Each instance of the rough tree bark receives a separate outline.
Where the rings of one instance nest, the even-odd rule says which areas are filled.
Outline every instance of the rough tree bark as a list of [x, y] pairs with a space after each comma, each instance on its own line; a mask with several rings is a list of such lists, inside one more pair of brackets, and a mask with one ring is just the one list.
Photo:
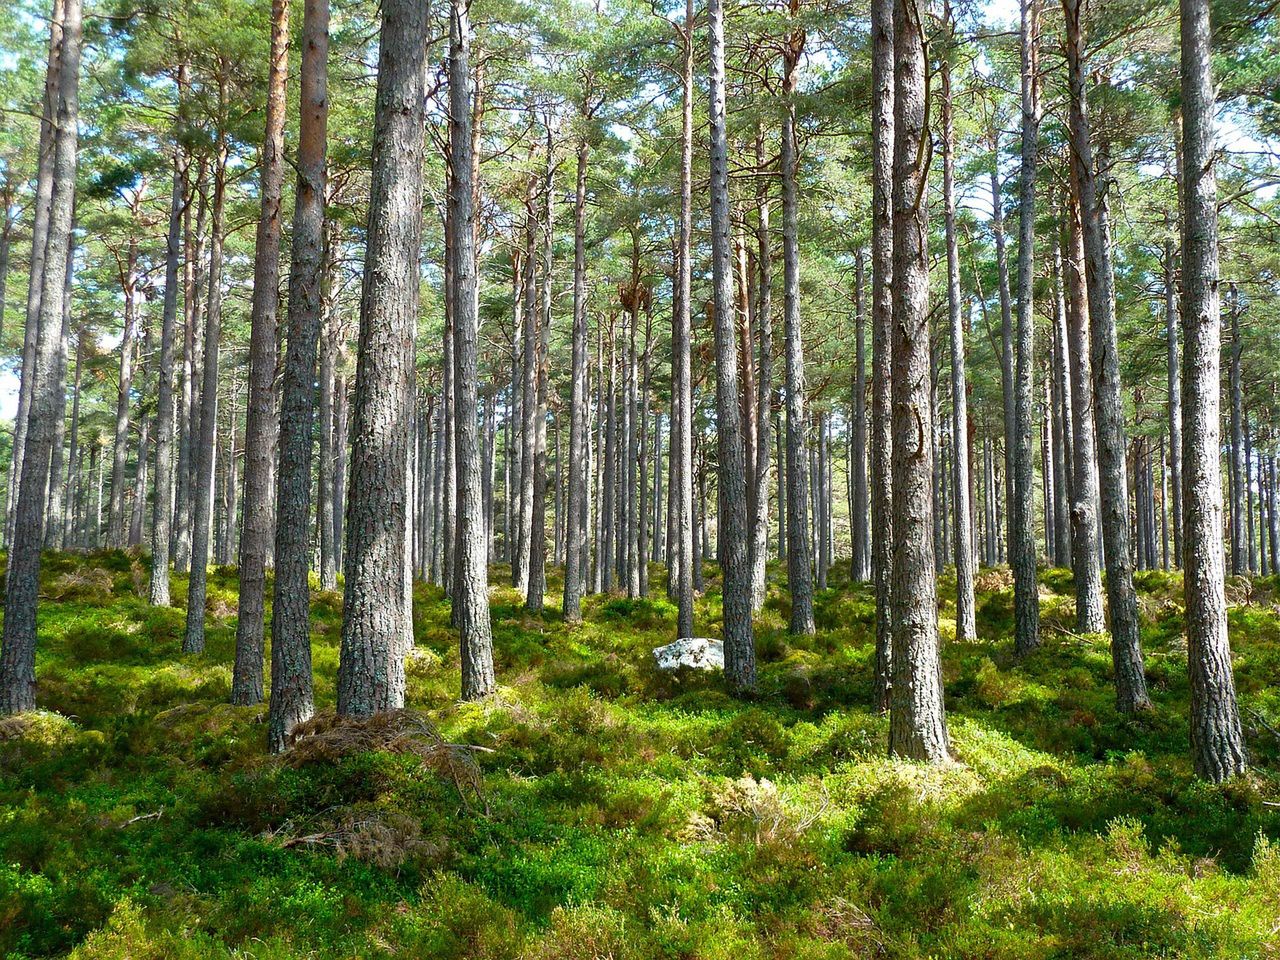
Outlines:
[[[271, 495], [272, 469], [277, 436], [276, 381], [281, 229], [281, 197], [284, 173], [283, 136], [286, 114], [289, 32], [289, 0], [272, 0], [270, 51], [267, 78], [265, 131], [260, 160], [261, 203], [256, 238], [249, 360], [244, 479], [244, 519], [239, 552], [240, 589], [231, 703], [246, 706], [261, 702], [263, 692], [264, 621], [266, 568], [274, 530], [274, 499]], [[303, 40], [304, 55], [312, 52], [313, 36]], [[311, 107], [303, 105], [303, 122], [311, 119]], [[309, 222], [310, 210], [304, 219], [295, 208], [295, 222]], [[299, 188], [303, 188], [300, 159]], [[309, 147], [304, 138], [299, 147]]]
[[58, 49], [57, 88], [50, 98], [48, 115], [54, 124], [49, 211], [45, 246], [46, 260], [40, 276], [39, 313], [27, 321], [37, 323], [32, 364], [23, 368], [24, 379], [30, 379], [30, 403], [25, 448], [25, 468], [21, 474], [6, 570], [3, 637], [0, 647], [0, 714], [11, 714], [35, 709], [35, 681], [36, 623], [47, 476], [58, 402], [65, 385], [57, 379], [57, 361], [63, 312], [68, 249], [70, 245], [77, 165], [79, 86], [82, 14], [80, 0], [66, 0], [62, 10], [56, 10], [51, 34], [59, 41], [51, 44], [50, 71], [54, 69], [52, 50]]
[[1106, 200], [1094, 168], [1084, 74], [1084, 42], [1080, 0], [1062, 0], [1067, 33], [1071, 159], [1079, 191], [1090, 322], [1091, 355], [1095, 386], [1094, 420], [1096, 431], [1104, 549], [1107, 570], [1106, 585], [1111, 621], [1111, 650], [1116, 679], [1118, 709], [1131, 713], [1151, 706], [1144, 676], [1129, 530], [1128, 496], [1125, 471], [1125, 446], [1109, 239], [1106, 234]]
[[[207, 303], [205, 319], [203, 368], [198, 437], [191, 453], [195, 466], [190, 494], [192, 503], [190, 571], [183, 652], [198, 653], [203, 651], [205, 639], [204, 623], [213, 497], [218, 398], [217, 394], [219, 349], [221, 333], [222, 271], [225, 208], [226, 169], [228, 154], [226, 123], [220, 118], [215, 161]], [[219, 90], [219, 113], [225, 110], [228, 66], [224, 59], [220, 67]]]
[[[328, 99], [327, 79], [329, 0], [304, 0], [299, 101], [300, 120], [288, 295], [288, 335], [281, 392], [279, 450], [276, 474], [275, 576], [273, 585], [271, 691], [268, 725], [268, 749], [279, 753], [290, 743], [294, 728], [311, 717], [314, 707], [311, 665], [309, 576], [311, 537], [310, 518], [312, 475], [314, 392], [318, 342], [324, 315], [325, 217]], [[254, 679], [261, 690], [262, 651], [246, 645], [243, 652], [252, 662], [241, 664], [241, 647], [237, 646], [236, 675]]]
[[872, 548], [871, 566], [875, 589], [876, 624], [874, 694], [877, 709], [889, 711], [892, 671], [893, 468], [892, 381], [891, 356], [894, 312], [893, 287], [894, 223], [892, 201], [892, 174], [895, 133], [894, 100], [894, 0], [871, 0], [872, 84], [872, 231], [871, 250], [872, 272], [872, 403], [870, 449]]
[[1246, 771], [1246, 758], [1232, 672], [1226, 615], [1220, 452], [1220, 327], [1217, 196], [1213, 121], [1215, 109], [1210, 56], [1211, 33], [1208, 0], [1180, 0], [1181, 77], [1184, 129], [1183, 147], [1182, 302], [1184, 356], [1183, 367], [1183, 504], [1186, 625], [1191, 692], [1190, 735], [1193, 764], [1197, 774], [1216, 783]]
[[1040, 645], [1040, 618], [1034, 532], [1032, 420], [1032, 382], [1034, 339], [1034, 264], [1035, 182], [1041, 109], [1039, 99], [1039, 0], [1021, 0], [1021, 146], [1016, 353], [1014, 377], [1014, 431], [1011, 436], [1014, 497], [1011, 506], [1010, 558], [1014, 576], [1015, 651], [1026, 655]]
[[[964, 331], [961, 309], [960, 269], [956, 223], [954, 122], [950, 51], [944, 51], [941, 67], [943, 178], [947, 267], [947, 302], [949, 326], [952, 406], [951, 416], [953, 515], [953, 553], [957, 581], [956, 604], [956, 641], [963, 642], [976, 640], [976, 622], [974, 588], [974, 558], [971, 536], [969, 495], [970, 491]], [[943, 18], [949, 44], [956, 42], [950, 0], [944, 0]], [[1034, 556], [1031, 568], [1034, 576]]]
[[917, 0], [894, 0], [894, 71], [895, 77], [893, 179], [893, 435], [893, 526], [894, 536], [892, 600], [893, 668], [889, 741], [890, 753], [907, 758], [936, 762], [947, 762], [950, 751], [943, 703], [932, 532], [933, 523], [930, 382], [930, 338], [928, 322], [928, 270], [926, 214], [922, 200], [925, 184], [926, 70], [923, 12]]
[[[452, 0], [450, 27], [450, 144], [452, 159], [449, 199], [452, 209], [454, 276], [455, 449], [458, 487], [458, 531], [454, 597], [455, 621], [461, 638], [462, 699], [475, 700], [490, 695], [495, 687], [492, 633], [488, 600], [477, 421], [477, 316], [473, 188], [472, 79], [469, 66], [471, 31], [467, 0]], [[545, 460], [545, 433], [542, 452]]]
[[723, 589], [723, 635], [726, 677], [732, 689], [743, 693], [756, 688], [756, 668], [751, 609], [751, 570], [749, 565], [745, 457], [739, 401], [737, 347], [734, 329], [726, 115], [725, 43], [722, 0], [709, 0], [708, 11], [710, 50], [710, 174], [713, 293], [716, 367], [717, 427], [720, 499], [724, 509], [718, 523]]
[[350, 496], [347, 503], [344, 602], [338, 677], [338, 713], [363, 716], [404, 705], [403, 647], [405, 610], [403, 588], [406, 459], [412, 368], [411, 348], [416, 317], [422, 211], [422, 177], [427, 9], [412, 0], [383, 0], [366, 257], [361, 301], [355, 397], [353, 405]]

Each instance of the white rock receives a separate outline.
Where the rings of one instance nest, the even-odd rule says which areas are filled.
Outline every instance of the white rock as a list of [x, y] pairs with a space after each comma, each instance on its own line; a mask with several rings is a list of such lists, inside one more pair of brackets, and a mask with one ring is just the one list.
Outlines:
[[657, 669], [667, 671], [683, 668], [698, 670], [724, 670], [724, 651], [722, 642], [714, 639], [694, 637], [679, 639], [672, 643], [654, 648], [653, 653]]

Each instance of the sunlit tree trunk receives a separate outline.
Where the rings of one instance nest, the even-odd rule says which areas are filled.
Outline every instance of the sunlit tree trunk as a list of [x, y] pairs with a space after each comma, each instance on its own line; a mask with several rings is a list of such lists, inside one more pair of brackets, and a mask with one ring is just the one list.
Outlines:
[[[203, 652], [205, 640], [204, 622], [214, 487], [215, 448], [217, 428], [219, 351], [221, 335], [222, 278], [226, 180], [228, 146], [224, 123], [221, 118], [216, 152], [212, 209], [207, 303], [205, 319], [199, 434], [192, 452], [195, 468], [192, 481], [191, 542], [190, 572], [183, 651], [187, 653]], [[219, 94], [219, 114], [225, 110], [228, 66], [225, 61], [220, 65]]]
[[422, 178], [427, 8], [410, 0], [383, 0], [370, 196], [352, 431], [351, 471], [344, 555], [344, 608], [338, 676], [338, 713], [363, 716], [404, 705], [405, 610], [403, 584], [407, 434], [412, 377], [412, 336], [417, 317], [418, 263], [422, 221]]
[[1217, 197], [1213, 121], [1215, 110], [1211, 65], [1211, 31], [1208, 0], [1180, 0], [1181, 84], [1184, 123], [1183, 164], [1182, 304], [1184, 353], [1183, 374], [1183, 476], [1185, 597], [1191, 698], [1191, 750], [1195, 773], [1216, 783], [1245, 771], [1247, 762], [1236, 699], [1227, 631], [1223, 550], [1219, 421], [1220, 409], [1220, 341]]
[[872, 98], [872, 396], [870, 449], [872, 548], [871, 569], [875, 587], [876, 627], [874, 678], [875, 706], [882, 711], [889, 710], [892, 672], [893, 467], [892, 376], [894, 225], [892, 198], [892, 179], [895, 132], [894, 99], [894, 0], [871, 0]]
[[23, 368], [23, 377], [30, 380], [30, 404], [24, 455], [26, 466], [21, 475], [6, 568], [3, 637], [0, 643], [0, 713], [11, 714], [35, 709], [35, 683], [36, 621], [47, 477], [57, 411], [64, 385], [59, 381], [57, 360], [63, 315], [68, 250], [71, 241], [77, 163], [80, 59], [82, 14], [80, 0], [66, 0], [63, 10], [55, 10], [51, 50], [58, 49], [57, 85], [49, 100], [48, 116], [54, 121], [50, 200], [45, 250], [46, 261], [40, 275], [39, 312], [27, 322], [37, 324], [33, 362]]
[[926, 131], [926, 68], [923, 11], [916, 0], [894, 0], [894, 64], [895, 68], [893, 182], [893, 360], [892, 381], [894, 446], [893, 451], [893, 670], [889, 744], [892, 755], [938, 763], [950, 758], [942, 688], [932, 533], [933, 522], [930, 381], [930, 338], [928, 322], [928, 265], [926, 216], [922, 200], [926, 152], [921, 147]]
[[[328, 100], [327, 90], [329, 0], [304, 0], [299, 103], [300, 118], [295, 206], [291, 235], [291, 264], [288, 289], [288, 336], [281, 390], [279, 452], [276, 474], [275, 576], [273, 584], [271, 690], [267, 745], [272, 752], [282, 751], [291, 740], [296, 725], [309, 719], [314, 709], [311, 665], [309, 576], [314, 403], [317, 346], [324, 318], [325, 218]], [[252, 651], [253, 662], [241, 664], [241, 649], [237, 647], [237, 675], [253, 677], [261, 688], [261, 648]]]

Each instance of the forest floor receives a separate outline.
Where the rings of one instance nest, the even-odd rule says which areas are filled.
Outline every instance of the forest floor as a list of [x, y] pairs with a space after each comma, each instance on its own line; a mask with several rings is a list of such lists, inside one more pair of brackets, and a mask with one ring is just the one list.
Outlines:
[[[987, 958], [1278, 957], [1280, 946], [1280, 580], [1232, 581], [1231, 642], [1255, 772], [1219, 788], [1193, 779], [1188, 759], [1186, 655], [1177, 575], [1139, 574], [1147, 670], [1157, 708], [1136, 719], [1115, 712], [1106, 639], [1073, 635], [1070, 574], [1043, 572], [1044, 648], [1021, 662], [1011, 652], [1011, 586], [1007, 570], [983, 571], [978, 599], [980, 643], [944, 645], [944, 675], [956, 766], [935, 770], [886, 758], [887, 720], [871, 709], [872, 603], [868, 590], [838, 582], [818, 595], [816, 638], [787, 636], [785, 594], [774, 584], [758, 626], [762, 691], [749, 703], [729, 698], [717, 677], [659, 675], [649, 651], [674, 637], [675, 609], [664, 600], [589, 599], [581, 627], [523, 614], [514, 590], [494, 588], [493, 609], [500, 692], [487, 704], [460, 704], [457, 648], [441, 593], [420, 586], [415, 607], [417, 650], [407, 666], [410, 714], [373, 726], [333, 722], [341, 597], [317, 592], [312, 611], [319, 722], [310, 747], [282, 761], [265, 756], [264, 709], [228, 706], [237, 588], [234, 569], [211, 575], [207, 653], [181, 656], [182, 611], [147, 608], [145, 560], [120, 553], [47, 557], [43, 579], [38, 714], [0, 722], [0, 956], [108, 958], [694, 958], [982, 957]], [[720, 603], [713, 579], [698, 606], [699, 632], [715, 636]]]

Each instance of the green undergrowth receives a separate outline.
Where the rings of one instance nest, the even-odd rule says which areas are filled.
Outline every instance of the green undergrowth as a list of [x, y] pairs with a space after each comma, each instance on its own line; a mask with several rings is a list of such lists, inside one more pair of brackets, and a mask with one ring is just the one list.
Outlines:
[[[956, 765], [933, 769], [886, 758], [887, 720], [871, 709], [874, 605], [868, 588], [848, 585], [841, 570], [817, 597], [817, 636], [787, 635], [788, 597], [771, 569], [770, 597], [757, 621], [761, 691], [748, 702], [729, 697], [717, 677], [658, 675], [649, 651], [674, 637], [675, 608], [661, 596], [662, 570], [652, 569], [655, 599], [587, 598], [582, 625], [565, 625], [553, 591], [545, 616], [524, 614], [504, 568], [494, 568], [492, 598], [499, 692], [485, 704], [458, 704], [459, 660], [442, 593], [416, 588], [416, 650], [407, 667], [411, 721], [445, 740], [448, 763], [351, 738], [285, 763], [265, 756], [264, 708], [228, 706], [237, 584], [234, 569], [211, 571], [205, 654], [180, 654], [183, 611], [145, 605], [146, 559], [104, 552], [46, 559], [40, 620], [39, 713], [0, 721], [0, 956], [100, 958], [723, 958], [968, 957], [980, 958], [1280, 957], [1280, 584], [1267, 580], [1229, 585], [1236, 677], [1255, 769], [1223, 787], [1194, 780], [1187, 755], [1187, 680], [1179, 577], [1158, 572], [1138, 575], [1148, 672], [1156, 709], [1136, 718], [1115, 711], [1106, 638], [1075, 635], [1069, 572], [1043, 572], [1044, 647], [1021, 661], [1012, 653], [1012, 585], [1007, 570], [984, 570], [979, 579], [979, 642], [954, 642], [953, 579], [941, 580], [944, 679]], [[341, 596], [316, 592], [312, 615], [318, 709], [333, 711]], [[708, 593], [699, 599], [698, 633], [718, 633], [718, 582], [708, 569]]]

